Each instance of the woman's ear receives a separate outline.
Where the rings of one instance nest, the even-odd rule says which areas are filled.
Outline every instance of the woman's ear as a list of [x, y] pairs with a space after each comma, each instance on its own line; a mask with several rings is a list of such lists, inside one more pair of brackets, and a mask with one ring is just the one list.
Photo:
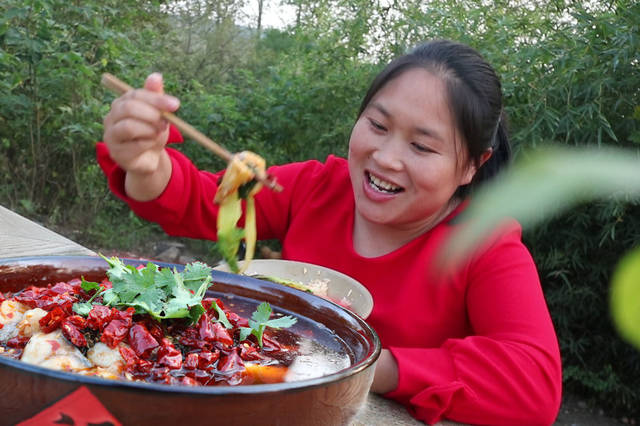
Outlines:
[[475, 175], [478, 169], [491, 157], [494, 149], [490, 148], [484, 151], [480, 157], [478, 164], [473, 163], [469, 164], [465, 173], [462, 180], [461, 185], [466, 185], [470, 183]]

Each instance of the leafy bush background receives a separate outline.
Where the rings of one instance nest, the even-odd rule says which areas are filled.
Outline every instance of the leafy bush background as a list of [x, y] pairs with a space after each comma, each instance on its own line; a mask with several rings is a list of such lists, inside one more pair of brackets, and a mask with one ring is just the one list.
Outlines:
[[[110, 195], [94, 157], [93, 143], [101, 138], [103, 118], [113, 97], [99, 86], [100, 74], [108, 71], [138, 87], [152, 70], [164, 72], [167, 91], [182, 98], [180, 116], [231, 150], [250, 149], [264, 155], [270, 164], [313, 158], [323, 159], [330, 153], [345, 155], [351, 126], [367, 84], [385, 62], [423, 39], [452, 38], [474, 46], [495, 66], [502, 78], [515, 151], [541, 144], [620, 146], [638, 150], [640, 139], [640, 5], [631, 1], [591, 2], [589, 7], [567, 0], [531, 2], [519, 1], [470, 1], [282, 0], [296, 9], [296, 21], [283, 30], [264, 29], [254, 16], [245, 24], [240, 0], [145, 1], [111, 0], [73, 2], [58, 0], [4, 0], [0, 5], [0, 203], [92, 247], [130, 250], [161, 232], [157, 226], [139, 220]], [[622, 253], [640, 242], [640, 205], [632, 202], [613, 201], [585, 204], [524, 235], [538, 265], [561, 345], [565, 387], [620, 415], [640, 416], [640, 354], [615, 336], [608, 313], [608, 286], [611, 270]], [[201, 167], [216, 170], [224, 165], [192, 142], [179, 146]]]

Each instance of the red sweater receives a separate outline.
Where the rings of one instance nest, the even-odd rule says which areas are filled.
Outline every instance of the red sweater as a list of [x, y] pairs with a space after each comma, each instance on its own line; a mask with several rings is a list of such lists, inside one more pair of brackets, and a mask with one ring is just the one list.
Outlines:
[[[374, 309], [367, 321], [377, 332], [384, 348], [390, 349], [398, 363], [399, 383], [397, 389], [385, 395], [405, 405], [414, 417], [432, 424], [443, 418], [468, 423], [491, 424], [551, 424], [557, 415], [561, 398], [561, 361], [556, 337], [533, 260], [520, 238], [522, 229], [515, 222], [508, 225], [462, 266], [445, 273], [435, 271], [430, 262], [455, 226], [452, 220], [462, 211], [461, 206], [430, 231], [397, 250], [378, 258], [365, 258], [354, 252], [352, 240], [354, 201], [346, 160], [330, 156], [325, 163], [311, 161], [271, 167], [269, 171], [285, 189], [280, 194], [264, 189], [256, 195], [258, 239], [280, 239], [284, 258], [322, 265], [354, 277], [369, 289], [374, 299]], [[159, 223], [169, 235], [214, 239], [217, 208], [213, 201], [219, 174], [198, 171], [188, 159], [177, 151], [168, 148], [173, 164], [173, 173], [167, 188], [156, 200], [140, 203], [125, 196], [124, 189], [124, 172], [113, 163], [104, 144], [98, 144], [98, 159], [114, 193], [127, 202], [136, 214], [148, 220]]]

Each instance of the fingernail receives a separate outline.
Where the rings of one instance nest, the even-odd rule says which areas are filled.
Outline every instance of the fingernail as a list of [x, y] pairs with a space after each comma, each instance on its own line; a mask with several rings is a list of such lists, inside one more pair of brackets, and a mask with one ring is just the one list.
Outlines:
[[167, 106], [171, 109], [176, 109], [179, 107], [180, 103], [179, 99], [176, 98], [172, 96], [167, 96]]

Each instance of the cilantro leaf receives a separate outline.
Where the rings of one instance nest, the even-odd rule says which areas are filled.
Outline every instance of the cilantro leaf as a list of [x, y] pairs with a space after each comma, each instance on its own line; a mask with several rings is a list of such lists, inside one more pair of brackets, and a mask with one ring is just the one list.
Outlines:
[[[229, 321], [225, 313], [218, 305], [215, 301], [212, 304], [218, 315], [218, 319], [212, 319], [212, 321], [216, 321], [222, 323], [225, 328], [228, 329], [232, 329], [233, 327], [231, 323]], [[242, 340], [246, 339], [246, 335], [245, 338], [241, 339]]]
[[77, 302], [79, 303], [74, 303], [72, 307], [72, 310], [78, 314], [83, 316], [87, 316], [93, 307], [93, 304], [89, 302]]
[[89, 292], [93, 290], [100, 290], [101, 288], [100, 284], [96, 282], [92, 282], [86, 281], [83, 276], [82, 278], [81, 287], [85, 292]]
[[266, 327], [279, 328], [284, 328], [292, 326], [297, 322], [296, 318], [289, 316], [285, 316], [273, 319], [269, 319], [273, 310], [267, 302], [262, 302], [253, 313], [251, 318], [248, 322], [250, 327], [240, 327], [240, 341], [244, 340], [251, 334], [255, 336], [261, 349], [263, 346], [263, 334]]
[[200, 292], [203, 286], [212, 280], [211, 273], [211, 269], [206, 264], [199, 262], [194, 262], [187, 265], [186, 266], [182, 274], [185, 286], [195, 292], [196, 294]]
[[267, 324], [266, 325], [270, 327], [278, 329], [281, 328], [287, 328], [293, 325], [297, 322], [296, 318], [289, 316], [284, 316], [279, 318], [271, 319], [265, 323]]
[[[189, 318], [193, 321], [197, 321], [204, 311], [202, 300], [206, 291], [212, 282], [211, 268], [203, 263], [197, 262], [187, 265], [183, 273], [171, 268], [160, 268], [152, 262], [141, 268], [126, 264], [116, 257], [108, 258], [101, 255], [109, 264], [107, 275], [113, 287], [101, 291], [102, 287], [98, 284], [83, 281], [82, 285], [85, 291], [98, 290], [102, 296], [103, 303], [108, 306], [130, 306], [135, 308], [137, 313], [146, 313], [158, 320], [169, 318]], [[87, 302], [75, 304], [73, 310], [79, 313], [90, 311], [92, 299]]]

